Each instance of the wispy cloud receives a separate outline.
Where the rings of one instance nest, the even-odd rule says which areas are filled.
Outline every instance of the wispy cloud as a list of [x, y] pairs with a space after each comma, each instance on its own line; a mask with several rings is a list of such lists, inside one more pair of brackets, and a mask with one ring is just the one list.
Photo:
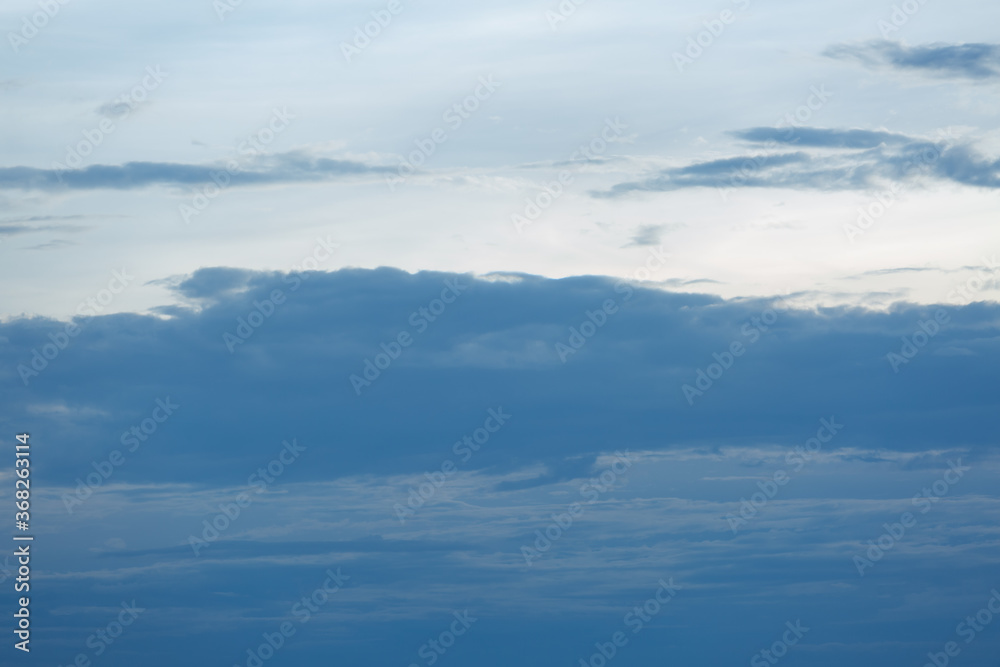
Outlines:
[[974, 79], [994, 78], [1000, 76], [1000, 45], [983, 43], [951, 44], [938, 43], [915, 46], [908, 46], [901, 43], [883, 40], [875, 40], [860, 44], [844, 44], [832, 46], [824, 51], [824, 55], [834, 58], [855, 60], [870, 68], [886, 67], [906, 71], [920, 71], [940, 76], [962, 76]]
[[51, 241], [26, 248], [29, 250], [51, 250], [63, 248], [69, 246], [78, 245], [75, 242], [61, 239], [56, 239]]
[[911, 143], [912, 139], [904, 135], [881, 131], [874, 131], [858, 129], [840, 129], [797, 127], [776, 128], [772, 127], [755, 127], [749, 129], [734, 131], [729, 134], [752, 143], [762, 143], [773, 142], [804, 147], [845, 148], [854, 149], [875, 148], [883, 144], [895, 145]]
[[44, 232], [56, 232], [73, 233], [83, 231], [88, 228], [81, 225], [43, 225], [7, 224], [0, 223], [0, 236], [10, 236], [33, 233]]
[[[21, 166], [0, 168], [0, 189], [45, 190], [73, 189], [78, 190], [107, 189], [134, 189], [158, 185], [186, 186], [212, 182], [212, 175], [226, 168], [220, 164], [199, 165], [178, 163], [148, 162], [130, 162], [120, 165], [93, 165], [85, 168], [68, 170], [48, 169]], [[244, 186], [324, 181], [355, 176], [391, 173], [393, 168], [356, 161], [313, 156], [303, 150], [256, 157], [244, 168], [231, 175], [231, 186]]]
[[731, 133], [749, 142], [776, 147], [795, 145], [805, 148], [846, 150], [832, 154], [818, 150], [776, 154], [760, 152], [663, 169], [641, 180], [619, 183], [605, 191], [591, 192], [596, 197], [617, 197], [633, 192], [664, 192], [696, 187], [733, 188], [786, 188], [804, 190], [865, 190], [883, 185], [889, 181], [905, 182], [925, 178], [984, 188], [1000, 188], [1000, 159], [987, 158], [967, 145], [955, 145], [880, 131], [803, 128], [752, 128]]
[[637, 228], [630, 241], [630, 242], [623, 247], [633, 247], [654, 246], [660, 243], [663, 234], [676, 226], [670, 225], [643, 225]]

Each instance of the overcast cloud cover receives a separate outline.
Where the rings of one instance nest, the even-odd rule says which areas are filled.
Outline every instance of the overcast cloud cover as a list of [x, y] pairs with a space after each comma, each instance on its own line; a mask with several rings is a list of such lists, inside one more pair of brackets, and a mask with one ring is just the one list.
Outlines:
[[[1, 665], [527, 665], [752, 665], [996, 667], [1000, 638], [1000, 456], [996, 447], [1000, 337], [998, 199], [1000, 195], [1000, 8], [980, 3], [645, 2], [453, 3], [189, 0], [148, 4], [13, 0], [0, 9], [4, 29], [0, 179], [0, 424], [10, 448], [0, 463], [0, 492], [14, 531], [14, 434], [31, 433], [31, 654], [15, 649], [9, 621]], [[0, 552], [3, 614], [17, 609], [15, 542]]]

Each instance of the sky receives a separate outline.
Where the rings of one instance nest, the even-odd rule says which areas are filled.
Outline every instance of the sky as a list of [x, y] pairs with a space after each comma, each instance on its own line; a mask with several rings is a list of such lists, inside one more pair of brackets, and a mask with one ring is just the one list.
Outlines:
[[[522, 1], [501, 4], [192, 0], [146, 5], [107, 1], [13, 0], [1, 7], [4, 119], [0, 129], [0, 425], [11, 448], [0, 463], [0, 494], [15, 513], [15, 433], [31, 434], [31, 653], [16, 649], [9, 621], [3, 664], [100, 665], [546, 665], [748, 664], [996, 667], [1000, 638], [1000, 457], [995, 442], [1000, 356], [1000, 234], [995, 225], [1000, 187], [1000, 77], [999, 8], [968, 2], [839, 3]], [[15, 541], [0, 552], [4, 614], [17, 610]]]

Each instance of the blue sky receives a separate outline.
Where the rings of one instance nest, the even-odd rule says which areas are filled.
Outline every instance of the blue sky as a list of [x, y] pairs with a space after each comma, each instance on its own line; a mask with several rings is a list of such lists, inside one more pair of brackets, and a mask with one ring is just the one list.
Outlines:
[[[998, 9], [966, 2], [812, 5], [785, 3], [510, 3], [502, 5], [190, 1], [156, 5], [16, 1], [3, 6], [6, 121], [0, 129], [0, 274], [6, 285], [0, 322], [0, 420], [6, 437], [31, 432], [34, 530], [32, 656], [10, 648], [10, 664], [382, 665], [925, 664], [995, 667], [1000, 628], [996, 424], [999, 323], [996, 209], [1000, 185]], [[16, 559], [0, 557], [3, 598], [13, 609]], [[0, 466], [3, 496], [13, 501], [13, 456]]]

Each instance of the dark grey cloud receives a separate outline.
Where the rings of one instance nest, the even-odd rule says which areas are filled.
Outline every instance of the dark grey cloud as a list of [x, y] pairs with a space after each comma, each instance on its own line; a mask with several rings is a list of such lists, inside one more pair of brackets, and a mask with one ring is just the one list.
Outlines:
[[222, 267], [200, 269], [196, 275], [184, 277], [174, 288], [178, 293], [189, 299], [217, 299], [229, 297], [248, 288], [255, 274], [251, 270]]
[[[120, 165], [93, 165], [79, 169], [60, 170], [20, 166], [0, 168], [0, 189], [47, 190], [72, 189], [80, 190], [97, 189], [134, 189], [158, 185], [177, 186], [191, 186], [213, 183], [213, 175], [226, 172], [226, 164], [199, 165], [152, 162], [130, 162]], [[356, 176], [394, 173], [394, 168], [353, 161], [311, 156], [302, 150], [266, 156], [259, 156], [240, 164], [239, 168], [228, 174], [230, 187], [291, 183], [315, 182]]]
[[[47, 664], [69, 664], [92, 632], [115, 618], [123, 598], [148, 610], [101, 658], [109, 666], [178, 664], [195, 652], [211, 664], [246, 664], [246, 655], [337, 567], [351, 579], [275, 656], [292, 664], [320, 664], [334, 654], [345, 665], [411, 665], [418, 647], [447, 628], [456, 609], [481, 619], [447, 657], [458, 664], [543, 666], [589, 657], [595, 642], [622, 628], [622, 614], [653, 596], [660, 578], [674, 578], [682, 590], [655, 622], [630, 651], [638, 664], [653, 664], [668, 653], [690, 664], [736, 664], [781, 634], [786, 619], [806, 619], [817, 665], [843, 665], [864, 644], [864, 667], [887, 664], [904, 649], [918, 658], [930, 650], [894, 612], [923, 576], [921, 624], [946, 629], [988, 599], [997, 556], [990, 534], [1000, 513], [994, 472], [1000, 304], [943, 307], [951, 319], [897, 376], [884, 358], [938, 308], [900, 304], [886, 313], [858, 309], [782, 310], [753, 344], [742, 329], [774, 302], [639, 289], [594, 275], [554, 280], [523, 274], [506, 281], [388, 269], [286, 274], [215, 267], [165, 281], [194, 308], [174, 308], [168, 318], [122, 314], [77, 319], [84, 327], [26, 388], [15, 369], [65, 330], [65, 322], [20, 317], [0, 323], [0, 425], [10, 433], [32, 429], [33, 467], [45, 478], [32, 497], [33, 519], [49, 533], [33, 564], [47, 576], [33, 596], [33, 623], [48, 639], [37, 648]], [[851, 561], [957, 457], [973, 468], [863, 581]], [[307, 449], [196, 558], [188, 538], [221, 512], [292, 436]], [[123, 446], [122, 434], [149, 418], [156, 398], [168, 398], [180, 407], [70, 516], [60, 498]], [[774, 470], [792, 472], [792, 481], [736, 535], [726, 521]], [[347, 379], [404, 330], [415, 339], [359, 397]], [[403, 526], [392, 510], [448, 459], [460, 470]], [[530, 568], [520, 551], [574, 501], [585, 501], [583, 513]], [[621, 307], [563, 364], [554, 348], [610, 297]], [[581, 487], [609, 469], [597, 458], [620, 448], [642, 456], [591, 505]], [[735, 341], [748, 347], [692, 406], [680, 391]], [[455, 456], [453, 444], [482, 425], [487, 409], [501, 407], [512, 418], [466, 462]], [[221, 338], [279, 288], [287, 297], [232, 355]], [[784, 456], [816, 433], [821, 417], [845, 426], [800, 473]], [[407, 320], [440, 294], [445, 280], [458, 281], [465, 291], [418, 335]], [[522, 637], [532, 650], [511, 647], [510, 636]], [[995, 641], [983, 634], [984, 651], [995, 656]], [[736, 629], [718, 642], [719, 625]], [[889, 643], [869, 647], [873, 633]]]
[[[1000, 188], [1000, 159], [989, 159], [978, 153], [970, 146], [955, 146], [943, 151], [939, 160], [934, 163], [934, 173], [940, 177], [967, 185], [988, 188]], [[902, 156], [895, 156], [894, 164], [898, 167], [903, 160]]]
[[985, 188], [1000, 188], [1000, 160], [984, 156], [968, 145], [932, 141], [879, 131], [814, 129], [751, 128], [734, 134], [744, 140], [775, 146], [798, 144], [808, 148], [837, 148], [848, 149], [834, 154], [804, 151], [772, 154], [759, 153], [695, 163], [661, 170], [642, 180], [620, 183], [605, 191], [591, 192], [596, 197], [616, 197], [632, 192], [662, 192], [694, 187], [733, 188], [785, 188], [809, 190], [864, 190], [887, 187], [889, 182], [906, 182], [923, 178]]
[[887, 67], [904, 71], [920, 71], [939, 76], [962, 76], [974, 79], [986, 79], [1000, 76], [1000, 45], [984, 43], [950, 44], [938, 43], [914, 46], [886, 40], [874, 40], [866, 43], [853, 45], [847, 44], [831, 46], [823, 54], [834, 58], [855, 60], [869, 67]]
[[[843, 309], [782, 313], [777, 324], [693, 407], [680, 389], [735, 340], [747, 341], [740, 328], [769, 305], [767, 301], [725, 301], [707, 296], [618, 287], [604, 278], [580, 277], [553, 281], [527, 275], [513, 283], [456, 277], [470, 286], [424, 333], [416, 334], [409, 318], [441, 293], [447, 274], [349, 270], [293, 276], [215, 267], [202, 270], [176, 283], [177, 294], [201, 307], [171, 309], [169, 318], [126, 314], [89, 318], [80, 335], [25, 388], [17, 371], [65, 325], [44, 319], [14, 319], [0, 325], [3, 386], [0, 397], [13, 415], [42, 402], [58, 387], [61, 400], [109, 414], [54, 415], [36, 428], [50, 440], [73, 444], [48, 473], [53, 479], [72, 478], [150, 408], [155, 397], [171, 396], [185, 407], [163, 431], [163, 446], [147, 454], [157, 465], [121, 473], [135, 481], [218, 480], [218, 464], [251, 466], [283, 439], [294, 436], [319, 446], [311, 465], [296, 473], [318, 479], [363, 472], [408, 472], [432, 468], [461, 436], [481, 425], [487, 409], [502, 406], [516, 418], [469, 465], [478, 470], [544, 464], [554, 480], [615, 441], [637, 448], [664, 448], [697, 441], [766, 438], [803, 428], [791, 415], [831, 411], [848, 415], [855, 425], [847, 441], [906, 448], [959, 440], [970, 444], [992, 438], [982, 421], [992, 419], [995, 390], [975, 379], [994, 371], [989, 354], [1000, 312], [991, 304], [949, 309], [953, 324], [937, 335], [931, 347], [896, 376], [885, 358], [933, 309], [902, 306], [887, 314]], [[403, 330], [413, 334], [416, 341], [359, 396], [349, 380]], [[622, 306], [586, 345], [562, 363], [556, 348], [608, 297]], [[288, 297], [246, 342], [229, 352], [223, 338], [277, 288]], [[968, 348], [972, 356], [945, 359], [933, 350], [953, 346]], [[183, 461], [196, 454], [203, 464], [191, 471]], [[967, 415], [959, 425], [949, 418], [953, 407]], [[121, 393], [141, 376], [142, 390]], [[624, 420], [613, 406], [629, 406]]]

